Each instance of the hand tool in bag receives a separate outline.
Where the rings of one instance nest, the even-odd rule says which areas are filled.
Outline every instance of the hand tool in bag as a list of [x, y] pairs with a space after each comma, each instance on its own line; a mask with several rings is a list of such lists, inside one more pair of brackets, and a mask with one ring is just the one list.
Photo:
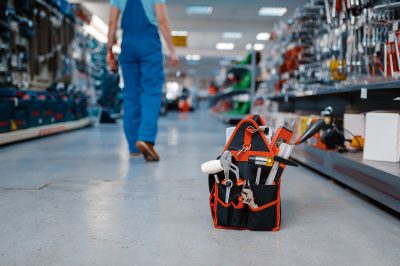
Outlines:
[[[243, 187], [241, 196], [242, 196], [243, 203], [248, 205], [252, 208], [258, 208], [258, 205], [255, 203], [254, 198], [254, 194], [252, 190], [251, 189], [250, 185], [246, 182], [244, 186]], [[247, 184], [248, 186], [245, 185]]]
[[[287, 144], [285, 143], [281, 143], [281, 144], [279, 147], [279, 151], [277, 157], [280, 158], [288, 160], [292, 151], [294, 147], [294, 145]], [[267, 178], [265, 185], [272, 185], [275, 179], [276, 175], [278, 171], [280, 162], [279, 163], [276, 159]]]
[[250, 164], [257, 165], [261, 166], [272, 167], [275, 162], [278, 162], [286, 165], [293, 166], [298, 166], [298, 164], [297, 163], [286, 158], [281, 157], [278, 155], [272, 158], [270, 157], [254, 156], [250, 156], [249, 159], [248, 163]]
[[258, 167], [257, 171], [255, 184], [258, 185], [259, 185], [261, 177], [262, 169], [261, 167]]
[[236, 179], [237, 182], [239, 179], [239, 168], [235, 165], [232, 163], [232, 159], [233, 155], [230, 151], [225, 151], [222, 155], [220, 159], [221, 164], [224, 170], [225, 179], [226, 191], [225, 199], [225, 203], [228, 203], [229, 201], [230, 190], [234, 183], [233, 182], [230, 178], [230, 172], [234, 172]]
[[262, 166], [271, 167], [273, 164], [273, 159], [271, 158], [259, 156], [250, 156], [248, 162], [250, 164], [256, 165], [259, 166], [257, 170], [255, 185], [259, 185], [261, 177], [262, 169], [261, 165]]
[[214, 178], [216, 183], [219, 183], [219, 179], [217, 173], [222, 171], [224, 170], [221, 164], [220, 160], [212, 160], [201, 165], [201, 172], [208, 175], [213, 174]]
[[324, 119], [319, 119], [308, 128], [300, 139], [293, 144], [281, 143], [279, 149], [278, 155], [274, 157], [274, 163], [269, 174], [265, 185], [272, 185], [274, 181], [277, 182], [276, 178], [278, 178], [277, 173], [279, 168], [279, 164], [282, 163], [288, 165], [294, 166], [298, 166], [298, 164], [290, 160], [289, 159], [295, 145], [299, 145], [307, 140], [312, 137], [326, 126]]
[[220, 160], [211, 160], [213, 161], [209, 161], [201, 165], [201, 169], [202, 173], [207, 174], [215, 174], [224, 170], [223, 166], [222, 165]]

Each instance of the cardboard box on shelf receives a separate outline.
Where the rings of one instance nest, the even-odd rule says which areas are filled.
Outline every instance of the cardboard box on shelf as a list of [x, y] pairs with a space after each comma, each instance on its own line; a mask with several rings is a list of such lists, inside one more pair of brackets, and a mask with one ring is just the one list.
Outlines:
[[344, 115], [344, 125], [345, 133], [344, 131], [345, 136], [347, 139], [351, 139], [355, 136], [360, 136], [365, 137], [365, 115], [364, 113], [358, 114], [351, 114], [347, 113], [345, 114]]
[[400, 113], [380, 112], [371, 112], [366, 114], [365, 146], [363, 158], [367, 160], [375, 160], [393, 162], [400, 162]]

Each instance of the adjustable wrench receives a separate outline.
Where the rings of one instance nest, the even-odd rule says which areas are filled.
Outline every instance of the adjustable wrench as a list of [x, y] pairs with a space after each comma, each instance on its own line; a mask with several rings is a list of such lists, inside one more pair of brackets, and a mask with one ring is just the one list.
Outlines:
[[235, 165], [232, 162], [232, 153], [229, 151], [225, 151], [222, 155], [220, 159], [221, 164], [224, 170], [225, 179], [226, 191], [225, 199], [225, 203], [228, 203], [229, 201], [230, 190], [233, 185], [233, 181], [230, 178], [230, 174], [231, 170], [235, 175], [236, 179], [237, 182], [239, 179], [239, 168]]
[[243, 187], [241, 196], [242, 196], [243, 203], [246, 204], [252, 208], [258, 208], [258, 206], [255, 202], [254, 199], [254, 195], [252, 190], [251, 189], [250, 184], [246, 181]]

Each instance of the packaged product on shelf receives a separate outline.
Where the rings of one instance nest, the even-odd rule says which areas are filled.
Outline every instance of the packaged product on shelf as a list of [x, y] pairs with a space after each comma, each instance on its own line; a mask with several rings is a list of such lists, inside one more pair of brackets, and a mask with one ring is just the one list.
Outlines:
[[371, 112], [366, 115], [365, 144], [363, 158], [367, 160], [375, 160], [393, 162], [400, 162], [400, 114], [393, 112]]

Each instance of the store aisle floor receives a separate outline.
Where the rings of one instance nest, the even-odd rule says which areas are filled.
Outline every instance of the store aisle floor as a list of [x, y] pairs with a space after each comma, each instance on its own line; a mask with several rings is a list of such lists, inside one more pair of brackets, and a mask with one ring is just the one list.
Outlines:
[[215, 157], [223, 148], [225, 127], [204, 111], [186, 115], [173, 113], [160, 120], [160, 135], [158, 148], [163, 160], [158, 163], [146, 163], [142, 160], [128, 158], [126, 145], [120, 126], [101, 126], [0, 148], [0, 265], [7, 265], [355, 265], [397, 265], [400, 260], [400, 220], [352, 192], [305, 168], [288, 169], [283, 178], [282, 197], [282, 229], [279, 233], [217, 230], [212, 225], [208, 203], [208, 187], [206, 177], [199, 172], [200, 164]]

